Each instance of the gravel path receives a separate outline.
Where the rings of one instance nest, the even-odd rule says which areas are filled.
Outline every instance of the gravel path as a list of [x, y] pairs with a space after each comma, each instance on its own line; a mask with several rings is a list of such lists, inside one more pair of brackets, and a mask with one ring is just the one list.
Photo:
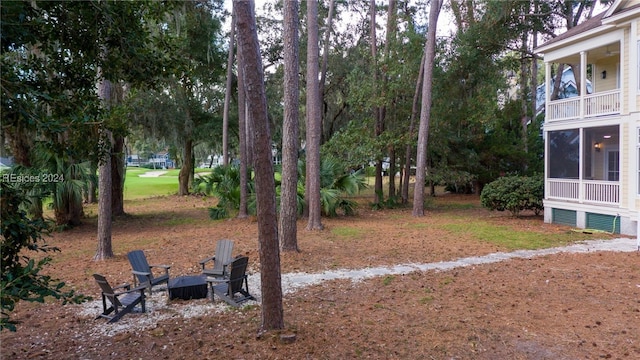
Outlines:
[[[349, 279], [356, 281], [381, 276], [403, 274], [419, 271], [445, 271], [468, 266], [494, 263], [516, 258], [530, 258], [559, 253], [585, 253], [603, 251], [628, 252], [639, 251], [640, 243], [635, 239], [619, 238], [611, 240], [600, 240], [588, 241], [563, 247], [535, 250], [522, 250], [506, 253], [494, 253], [482, 256], [463, 258], [451, 261], [432, 263], [409, 263], [386, 267], [381, 267], [358, 269], [343, 269], [327, 271], [320, 273], [288, 273], [282, 275], [282, 288], [285, 296], [291, 294], [304, 287], [314, 285], [326, 281], [341, 279]], [[86, 329], [93, 336], [99, 336], [103, 335], [112, 336], [126, 330], [154, 328], [160, 320], [176, 317], [189, 318], [224, 311], [228, 308], [221, 300], [213, 303], [208, 300], [199, 300], [188, 302], [170, 303], [167, 298], [166, 289], [159, 288], [153, 296], [147, 298], [147, 314], [143, 317], [124, 317], [115, 324], [96, 323], [93, 329]], [[95, 316], [101, 311], [102, 301], [98, 299], [81, 305], [80, 314], [86, 316]], [[250, 274], [249, 281], [250, 293], [260, 300], [260, 274]], [[250, 301], [244, 304], [259, 304], [259, 301]]]

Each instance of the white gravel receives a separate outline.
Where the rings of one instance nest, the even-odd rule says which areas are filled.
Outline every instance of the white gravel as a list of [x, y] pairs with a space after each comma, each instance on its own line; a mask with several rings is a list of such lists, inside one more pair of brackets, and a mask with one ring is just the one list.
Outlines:
[[[304, 287], [314, 285], [326, 281], [341, 279], [349, 279], [357, 281], [374, 277], [399, 274], [405, 274], [417, 271], [445, 271], [461, 267], [494, 263], [515, 258], [529, 258], [560, 253], [583, 253], [603, 251], [629, 252], [638, 251], [639, 245], [636, 239], [619, 238], [611, 240], [600, 240], [588, 241], [563, 247], [535, 250], [521, 250], [508, 253], [494, 253], [483, 256], [464, 258], [450, 261], [431, 263], [409, 263], [386, 267], [381, 267], [358, 269], [341, 269], [316, 273], [288, 273], [282, 275], [282, 287], [284, 296], [289, 295]], [[135, 316], [125, 316], [115, 323], [105, 325], [103, 321], [97, 321], [94, 327], [85, 330], [89, 336], [112, 336], [125, 331], [148, 329], [155, 328], [157, 323], [162, 320], [174, 318], [189, 318], [219, 313], [230, 309], [226, 304], [218, 299], [213, 303], [208, 299], [189, 301], [168, 301], [166, 289], [158, 288], [151, 297], [147, 296], [146, 306], [148, 312]], [[259, 305], [261, 296], [260, 274], [250, 274], [248, 279], [250, 292], [259, 301], [247, 301], [244, 305]], [[83, 316], [94, 317], [101, 312], [102, 308], [101, 298], [93, 301], [78, 305], [72, 305], [80, 307], [79, 314]]]

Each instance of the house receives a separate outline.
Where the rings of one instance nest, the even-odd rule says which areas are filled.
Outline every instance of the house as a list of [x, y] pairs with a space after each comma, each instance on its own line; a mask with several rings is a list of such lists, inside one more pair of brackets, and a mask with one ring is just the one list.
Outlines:
[[170, 155], [168, 151], [161, 151], [151, 155], [148, 160], [148, 165], [156, 169], [165, 169], [174, 168], [174, 162], [170, 159]]
[[[638, 235], [640, 207], [640, 2], [631, 0], [616, 0], [608, 9], [540, 46], [535, 52], [544, 56], [546, 80], [551, 87], [551, 68], [560, 64], [572, 65], [576, 76], [577, 96], [552, 100], [547, 90], [545, 97], [545, 120], [543, 128], [545, 143], [545, 175], [544, 222], [566, 224], [580, 228], [596, 229], [631, 235]], [[587, 82], [591, 82], [592, 92], [587, 91]]]
[[138, 154], [131, 154], [126, 157], [126, 165], [129, 167], [139, 167], [140, 165], [140, 159]]

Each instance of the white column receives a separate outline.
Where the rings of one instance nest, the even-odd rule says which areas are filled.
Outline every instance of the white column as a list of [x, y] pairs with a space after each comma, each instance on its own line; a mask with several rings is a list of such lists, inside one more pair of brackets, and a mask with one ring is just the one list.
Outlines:
[[552, 85], [551, 72], [551, 63], [547, 62], [545, 62], [545, 117], [548, 117], [549, 111], [548, 111], [551, 95], [552, 88], [551, 83]]
[[580, 118], [584, 118], [585, 114], [585, 105], [586, 87], [587, 60], [587, 53], [583, 50], [580, 54], [580, 94], [580, 111], [579, 109]]
[[621, 41], [620, 47], [621, 47], [620, 59], [624, 59], [625, 54], [628, 49], [629, 53], [629, 61], [628, 74], [624, 73], [625, 68], [621, 62], [620, 65], [620, 70], [621, 80], [627, 76], [629, 80], [628, 89], [628, 93], [625, 100], [624, 93], [624, 82], [621, 81], [621, 107], [627, 98], [628, 100], [628, 112], [632, 113], [637, 111], [637, 106], [636, 99], [640, 85], [638, 84], [640, 73], [639, 75], [640, 70], [638, 65], [640, 59], [638, 59], [640, 48], [638, 41], [637, 31], [638, 21], [631, 21], [629, 47], [627, 50], [624, 46], [624, 41]]
[[[545, 120], [549, 119], [549, 108], [551, 88], [551, 65], [549, 62], [545, 62], [545, 89], [544, 87], [545, 95]], [[545, 190], [544, 199], [548, 199], [549, 187], [548, 180], [549, 176], [548, 171], [548, 132], [543, 125], [543, 131], [544, 157], [544, 178], [545, 184], [544, 188]], [[548, 221], [551, 222], [551, 220]]]
[[640, 213], [638, 213], [639, 215], [638, 215], [636, 220], [637, 228], [636, 232], [637, 242], [637, 250], [640, 251], [640, 217]]
[[580, 137], [579, 146], [579, 177], [578, 181], [579, 185], [579, 202], [582, 203], [584, 202], [585, 194], [584, 188], [585, 186], [583, 182], [584, 178], [584, 168], [583, 164], [585, 160], [584, 157], [584, 146], [590, 146], [590, 144], [585, 144], [584, 137], [584, 130], [581, 126], [579, 129], [579, 139]]

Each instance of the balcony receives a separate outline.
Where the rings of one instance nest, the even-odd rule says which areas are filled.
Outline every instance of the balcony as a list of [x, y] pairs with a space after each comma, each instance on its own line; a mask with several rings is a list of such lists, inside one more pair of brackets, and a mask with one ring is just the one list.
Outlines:
[[619, 114], [621, 110], [620, 107], [620, 98], [621, 94], [620, 90], [611, 90], [593, 94], [589, 94], [583, 97], [576, 97], [552, 101], [549, 103], [546, 116], [546, 121], [552, 121], [589, 118], [600, 116]]
[[[564, 50], [557, 50], [563, 55], [551, 56], [555, 59], [546, 62], [545, 74], [549, 91], [544, 90], [544, 100], [540, 99], [546, 106], [546, 123], [565, 120], [578, 120], [620, 114], [622, 110], [621, 100], [625, 97], [621, 90], [621, 85], [624, 74], [620, 55], [621, 43], [619, 39], [608, 38], [608, 42], [602, 42], [599, 46], [596, 41], [583, 44], [585, 50], [576, 52], [577, 48], [572, 48], [570, 52], [562, 53]], [[553, 71], [564, 69], [557, 91], [557, 99], [551, 100], [551, 90], [556, 76]], [[549, 57], [545, 53], [545, 60]], [[543, 94], [538, 94], [539, 98]]]

